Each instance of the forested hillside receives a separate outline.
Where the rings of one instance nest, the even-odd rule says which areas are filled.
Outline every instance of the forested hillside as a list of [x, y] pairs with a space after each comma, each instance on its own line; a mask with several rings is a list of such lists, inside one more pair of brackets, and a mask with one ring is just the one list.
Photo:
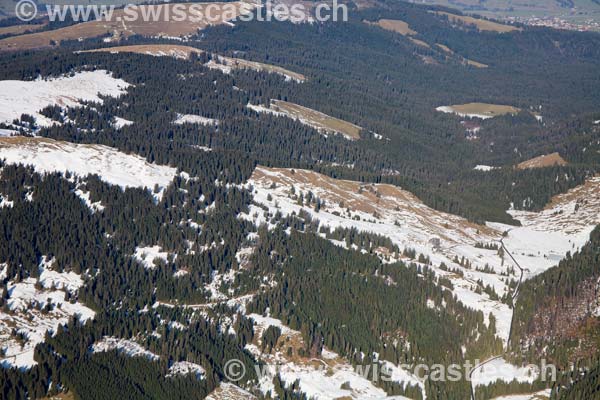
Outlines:
[[[515, 26], [502, 34], [455, 24], [437, 8], [383, 0], [366, 6], [350, 3], [350, 21], [321, 23], [241, 22], [211, 26], [181, 40], [133, 35], [64, 41], [51, 48], [0, 53], [0, 398], [17, 399], [69, 396], [76, 399], [225, 398], [229, 389], [243, 398], [271, 399], [336, 398], [483, 399], [553, 389], [552, 397], [570, 399], [591, 396], [597, 385], [599, 245], [600, 169], [600, 35]], [[501, 360], [512, 372], [472, 383], [466, 379], [441, 382], [410, 370], [419, 363], [448, 365], [477, 360], [465, 374], [476, 376], [486, 361]], [[559, 383], [547, 383], [521, 372], [525, 361], [535, 361], [541, 352], [560, 367]], [[515, 166], [536, 157], [557, 152], [563, 163], [532, 168]], [[378, 381], [374, 370], [361, 377], [353, 370], [368, 367], [391, 369], [391, 381]], [[495, 116], [451, 111], [480, 106], [510, 110]], [[406, 22], [410, 34], [386, 30], [377, 23], [382, 19]], [[230, 379], [228, 361], [239, 360], [247, 373], [239, 380]], [[160, 44], [161, 51], [118, 51], [119, 46]], [[278, 363], [288, 367], [260, 377], [255, 368]], [[583, 376], [568, 372], [569, 363], [591, 369]], [[357, 135], [339, 134], [349, 126]]]

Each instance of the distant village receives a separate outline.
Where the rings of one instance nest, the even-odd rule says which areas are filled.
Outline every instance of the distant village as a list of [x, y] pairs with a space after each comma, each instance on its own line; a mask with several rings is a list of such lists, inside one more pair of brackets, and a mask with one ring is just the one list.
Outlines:
[[527, 17], [514, 17], [505, 17], [504, 20], [511, 23], [520, 23], [531, 26], [551, 27], [557, 29], [580, 31], [582, 32], [589, 31], [600, 31], [600, 24], [597, 20], [591, 19], [578, 23], [571, 22], [556, 16], [539, 17], [535, 16]]

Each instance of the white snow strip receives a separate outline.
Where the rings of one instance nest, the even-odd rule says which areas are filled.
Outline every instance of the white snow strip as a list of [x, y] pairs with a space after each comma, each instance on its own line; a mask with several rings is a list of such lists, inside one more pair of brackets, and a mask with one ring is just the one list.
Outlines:
[[7, 207], [13, 207], [14, 205], [14, 201], [9, 201], [7, 197], [0, 195], [0, 208]]
[[478, 166], [474, 167], [474, 170], [482, 171], [486, 172], [494, 170], [498, 168], [498, 167], [489, 166], [485, 165], [476, 165]]
[[84, 282], [80, 275], [73, 272], [58, 272], [52, 269], [55, 263], [55, 259], [47, 260], [45, 256], [44, 256], [39, 266], [39, 283], [46, 289], [57, 289], [70, 292], [72, 294], [74, 294], [83, 286]]
[[285, 116], [288, 115], [282, 112], [276, 111], [268, 107], [261, 105], [255, 105], [248, 103], [246, 107], [258, 113], [266, 113], [278, 116]]
[[0, 129], [0, 137], [6, 137], [19, 135], [19, 132], [15, 130], [9, 129]]

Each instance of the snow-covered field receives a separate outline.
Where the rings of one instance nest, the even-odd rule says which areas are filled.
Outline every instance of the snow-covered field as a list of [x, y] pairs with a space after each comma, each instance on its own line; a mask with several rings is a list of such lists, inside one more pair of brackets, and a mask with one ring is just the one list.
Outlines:
[[159, 201], [162, 197], [164, 190], [173, 180], [177, 172], [175, 168], [148, 163], [145, 159], [139, 156], [125, 154], [113, 148], [101, 145], [76, 144], [43, 138], [13, 137], [0, 138], [0, 159], [5, 159], [6, 163], [32, 165], [38, 173], [65, 172], [69, 171], [82, 177], [92, 174], [97, 174], [105, 182], [125, 188], [132, 187], [145, 187], [152, 191], [156, 185], [160, 189], [155, 195]]
[[19, 119], [22, 113], [33, 115], [39, 125], [44, 126], [52, 125], [52, 121], [38, 112], [49, 105], [58, 105], [62, 107], [79, 107], [82, 101], [102, 102], [100, 95], [117, 97], [123, 94], [130, 85], [123, 80], [113, 78], [111, 74], [104, 70], [77, 72], [71, 76], [65, 76], [57, 78], [39, 79], [31, 81], [9, 80], [0, 80], [0, 121], [9, 124], [15, 119]]
[[[83, 284], [81, 276], [72, 272], [59, 272], [54, 269], [54, 261], [43, 258], [39, 266], [40, 272], [40, 279], [28, 278], [19, 282], [11, 281], [7, 284], [9, 296], [7, 303], [9, 312], [0, 312], [0, 346], [4, 353], [0, 359], [0, 366], [8, 367], [28, 368], [36, 364], [34, 360], [34, 351], [36, 344], [43, 342], [46, 331], [55, 332], [60, 324], [66, 324], [72, 316], [77, 315], [80, 321], [84, 322], [94, 317], [95, 312], [79, 302], [72, 303], [65, 300], [65, 291], [74, 295]], [[5, 275], [6, 266], [1, 266], [0, 276]], [[17, 333], [16, 337], [13, 332]]]
[[115, 129], [120, 129], [126, 126], [132, 125], [135, 122], [119, 117], [114, 117], [113, 120], [112, 124]]
[[485, 386], [497, 381], [503, 381], [508, 383], [514, 381], [532, 383], [539, 375], [539, 368], [532, 366], [527, 366], [521, 367], [510, 364], [504, 358], [498, 358], [482, 365], [473, 371], [471, 378], [474, 386]]
[[477, 118], [485, 120], [503, 115], [519, 113], [520, 109], [511, 106], [485, 103], [470, 103], [466, 104], [446, 106], [441, 106], [436, 108], [436, 111], [441, 112], [454, 114], [466, 118]]
[[[288, 70], [278, 66], [244, 59], [221, 56], [216, 54], [211, 54], [212, 59], [203, 65], [209, 68], [216, 69], [228, 74], [237, 69], [247, 69], [278, 74], [284, 77], [286, 81], [293, 81], [300, 83], [305, 81], [306, 77], [299, 73]], [[146, 44], [142, 45], [136, 45], [120, 46], [83, 51], [84, 52], [109, 52], [114, 54], [119, 53], [136, 53], [159, 57], [167, 56], [186, 60], [190, 59], [192, 54], [203, 54], [204, 50], [184, 45], [162, 44]]]
[[297, 83], [303, 83], [307, 78], [303, 75], [283, 68], [278, 66], [242, 59], [213, 55], [213, 59], [204, 65], [207, 67], [220, 70], [224, 73], [231, 73], [232, 70], [237, 69], [249, 69], [261, 72], [261, 71], [278, 74], [284, 77], [286, 81], [293, 81]]

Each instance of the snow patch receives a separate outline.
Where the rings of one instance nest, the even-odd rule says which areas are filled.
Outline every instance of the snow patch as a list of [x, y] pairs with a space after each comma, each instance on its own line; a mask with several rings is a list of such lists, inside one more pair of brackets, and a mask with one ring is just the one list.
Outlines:
[[170, 253], [161, 251], [161, 247], [157, 245], [149, 247], [137, 247], [133, 256], [137, 260], [147, 269], [156, 269], [155, 260], [161, 260], [167, 263], [169, 254]]
[[213, 125], [217, 125], [219, 122], [219, 120], [205, 117], [199, 115], [187, 114], [177, 114], [177, 117], [174, 123], [179, 125], [188, 123], [189, 124]]
[[161, 358], [159, 356], [145, 349], [135, 341], [113, 337], [105, 336], [102, 340], [93, 344], [91, 349], [92, 353], [105, 352], [115, 350], [120, 353], [132, 357], [144, 357], [152, 361], [157, 361]]
[[120, 129], [126, 126], [132, 125], [135, 122], [119, 117], [114, 116], [116, 117], [113, 118], [112, 125], [115, 129]]
[[205, 369], [200, 365], [191, 362], [183, 361], [179, 361], [181, 362], [176, 362], [169, 368], [169, 372], [166, 376], [167, 378], [172, 377], [180, 376], [184, 376], [192, 374], [194, 375], [199, 379], [203, 378], [205, 374]]
[[90, 197], [91, 193], [89, 191], [85, 192], [80, 189], [78, 189], [73, 192], [85, 203], [92, 212], [104, 211], [104, 207], [100, 201], [92, 203], [90, 199]]

